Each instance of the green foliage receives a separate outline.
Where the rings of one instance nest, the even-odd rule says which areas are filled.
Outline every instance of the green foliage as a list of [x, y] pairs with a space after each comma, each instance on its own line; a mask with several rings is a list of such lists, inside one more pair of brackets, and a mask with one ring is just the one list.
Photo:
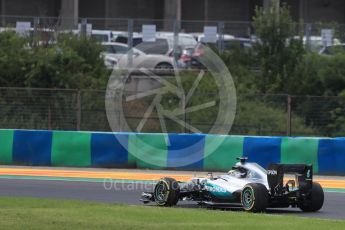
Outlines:
[[29, 40], [25, 38], [21, 37], [10, 31], [0, 33], [0, 86], [7, 87], [26, 87], [49, 88], [84, 88], [105, 88], [108, 78], [108, 70], [105, 68], [103, 60], [100, 56], [102, 49], [101, 45], [90, 39], [76, 36], [72, 34], [64, 34], [60, 35], [56, 43], [46, 46], [37, 45], [35, 46], [29, 46]]
[[257, 67], [255, 63], [255, 54], [253, 49], [244, 49], [240, 47], [235, 48], [230, 50], [226, 50], [222, 55], [221, 53], [221, 58], [228, 68], [235, 83], [237, 94], [246, 93], [244, 94], [253, 93], [257, 93], [257, 87], [255, 83], [256, 79], [258, 76]]
[[[101, 45], [90, 39], [70, 34], [61, 34], [58, 38], [57, 42], [52, 44], [40, 44], [40, 42], [30, 43], [30, 39], [18, 36], [15, 32], [9, 31], [0, 33], [0, 87], [19, 87], [42, 88], [77, 89], [105, 89], [109, 74], [100, 55], [102, 49]], [[12, 128], [61, 129], [68, 130], [76, 128], [76, 121], [78, 112], [77, 103], [77, 90], [73, 91], [52, 91], [23, 89], [21, 90], [0, 90], [0, 103], [2, 107], [0, 114], [2, 117], [1, 127]], [[102, 107], [103, 113], [95, 114], [84, 118], [86, 124], [85, 129], [91, 128], [89, 120], [96, 121], [100, 118], [104, 120], [104, 99], [100, 102], [98, 99], [98, 107]], [[83, 109], [88, 110], [95, 102], [94, 98], [84, 97], [86, 101], [82, 101], [83, 105], [88, 105]]]
[[1, 33], [0, 34], [0, 86], [7, 87], [20, 87], [25, 86], [25, 75], [29, 70], [29, 61], [31, 57], [29, 50], [26, 46], [28, 41], [25, 38], [17, 36], [15, 32], [11, 31], [6, 31]]
[[[236, 118], [233, 125], [232, 132], [237, 134], [254, 135], [286, 135], [287, 129], [286, 97], [284, 96], [268, 96], [264, 97], [259, 95], [254, 96], [243, 96], [238, 98]], [[311, 129], [305, 125], [303, 120], [299, 116], [293, 115], [292, 117], [293, 131], [299, 135], [304, 135], [317, 134], [316, 130]]]
[[[341, 52], [333, 56], [320, 57], [320, 60], [318, 68], [319, 75], [324, 87], [324, 95], [336, 96], [343, 92], [345, 88], [345, 65], [344, 67], [345, 59], [345, 53]], [[321, 65], [320, 61], [321, 63], [322, 61], [322, 67]]]
[[[254, 28], [259, 41], [252, 50], [234, 49], [224, 53], [222, 57], [232, 74], [239, 95], [246, 94], [266, 93], [279, 94], [283, 93], [292, 95], [345, 96], [345, 53], [341, 48], [332, 55], [322, 55], [312, 52], [306, 52], [303, 46], [302, 38], [296, 38], [294, 31], [296, 26], [289, 15], [289, 10], [285, 5], [278, 9], [274, 6], [267, 10], [261, 8], [256, 10], [256, 15], [254, 19]], [[345, 119], [343, 110], [345, 101], [338, 98], [324, 98], [292, 97], [292, 128], [293, 134], [300, 135], [343, 136], [345, 131], [343, 123]], [[279, 105], [279, 98], [275, 96], [276, 102], [239, 100], [236, 118], [233, 129], [237, 133], [266, 134], [285, 134], [287, 121], [286, 106], [286, 100]], [[263, 98], [262, 94], [257, 98]]]
[[294, 31], [295, 25], [289, 13], [289, 8], [285, 5], [278, 8], [277, 4], [275, 4], [267, 10], [261, 8], [257, 8], [253, 23], [256, 35], [260, 40], [255, 47], [257, 54], [257, 60], [261, 70], [260, 77], [256, 78], [255, 82], [260, 93], [286, 93], [295, 88], [294, 79], [294, 70], [303, 57], [304, 51], [302, 39], [294, 39]]
[[[205, 72], [191, 96], [188, 101], [185, 97], [182, 101], [186, 101], [186, 108], [191, 108], [205, 104], [214, 102], [215, 105], [193, 112], [188, 112], [188, 113], [177, 116], [177, 118], [191, 125], [199, 130], [203, 132], [208, 132], [216, 119], [219, 110], [218, 106], [219, 100], [218, 90], [215, 79], [213, 77], [209, 72]], [[186, 96], [194, 88], [193, 85], [197, 82], [197, 78], [199, 74], [199, 71], [191, 72], [188, 71], [180, 73], [182, 87]], [[171, 93], [163, 95], [161, 103], [164, 109], [169, 111], [182, 110], [181, 98]], [[171, 121], [167, 118], [167, 130], [171, 132], [178, 132], [185, 131], [185, 127], [178, 125], [178, 128], [175, 122]], [[178, 83], [174, 80], [172, 82], [175, 86]], [[186, 131], [189, 132], [188, 128]]]
[[[277, 96], [267, 101], [263, 93], [278, 94], [332, 96], [345, 96], [345, 54], [343, 49], [326, 56], [304, 51], [302, 38], [296, 38], [294, 32], [296, 25], [292, 20], [288, 9], [285, 5], [279, 9], [274, 6], [267, 10], [257, 8], [253, 24], [259, 42], [250, 49], [245, 49], [235, 46], [221, 54], [221, 58], [228, 67], [235, 83], [239, 99], [233, 131], [238, 134], [273, 135], [282, 135], [286, 134], [287, 116], [286, 95], [282, 100]], [[105, 89], [109, 74], [100, 55], [102, 51], [101, 45], [90, 39], [70, 34], [60, 34], [56, 43], [42, 45], [40, 42], [33, 43], [27, 38], [18, 36], [13, 30], [0, 33], [0, 87], [23, 87], [77, 89]], [[8, 95], [4, 92], [0, 97], [0, 102], [4, 105], [1, 114], [4, 118], [1, 126], [6, 128], [6, 124], [26, 123], [24, 127], [32, 127], [43, 128], [47, 126], [58, 129], [74, 129], [77, 115], [76, 104], [78, 100], [76, 91], [71, 97], [64, 92], [45, 93], [42, 97], [34, 95], [20, 98], [16, 95]], [[344, 135], [345, 129], [344, 123], [345, 119], [344, 112], [345, 100], [338, 99], [310, 100], [306, 97], [302, 98], [292, 97], [292, 134], [334, 136]], [[214, 101], [216, 106], [179, 116], [180, 120], [185, 120], [200, 130], [207, 132], [219, 111], [219, 97], [216, 84], [210, 74], [206, 73], [193, 95], [187, 104], [187, 108]], [[104, 108], [104, 92], [90, 92], [81, 94], [82, 109], [85, 113], [81, 125], [82, 129], [95, 130], [108, 130]], [[172, 110], [181, 108], [180, 98], [168, 93], [162, 99], [163, 109]], [[192, 87], [198, 73], [181, 73], [182, 84], [186, 94]], [[151, 103], [148, 99], [130, 107], [134, 116], [140, 116], [139, 110], [143, 111]], [[167, 123], [168, 131], [183, 131], [174, 121]], [[20, 116], [20, 109], [31, 114], [30, 119]], [[159, 122], [156, 117], [150, 130], [155, 131]], [[244, 99], [245, 95], [260, 94], [257, 98]], [[40, 104], [40, 108], [33, 109], [30, 103]], [[73, 118], [73, 122], [63, 122], [66, 117]], [[50, 121], [47, 117], [47, 113], [51, 114]]]
[[332, 96], [344, 96], [345, 80], [345, 53], [340, 53], [330, 56], [325, 56], [314, 54], [306, 55], [304, 63], [300, 65], [299, 69], [300, 84], [298, 91], [300, 95], [306, 94], [313, 95], [326, 96], [328, 97], [299, 100], [295, 104], [294, 110], [299, 114], [305, 118], [306, 124], [319, 130], [319, 133], [325, 136], [343, 136], [345, 131], [343, 123], [345, 119], [344, 112], [345, 98], [337, 97]]
[[33, 62], [30, 71], [26, 74], [27, 78], [26, 85], [30, 87], [51, 88], [70, 88], [74, 89], [101, 88], [105, 88], [108, 77], [108, 71], [104, 68], [104, 63], [100, 55], [102, 48], [99, 44], [87, 38], [80, 38], [75, 35], [69, 34], [63, 34], [58, 39], [57, 44], [47, 47], [35, 47], [33, 50]]

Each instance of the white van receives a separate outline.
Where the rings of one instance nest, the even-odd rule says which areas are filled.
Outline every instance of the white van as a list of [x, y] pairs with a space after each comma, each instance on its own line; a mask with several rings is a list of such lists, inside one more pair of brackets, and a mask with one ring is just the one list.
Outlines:
[[[136, 46], [136, 48], [148, 54], [158, 54], [162, 55], [173, 56], [174, 42], [174, 33], [168, 32], [157, 32], [156, 34], [156, 38], [154, 42], [142, 42]], [[197, 43], [197, 42], [192, 35], [184, 33], [179, 33], [178, 36], [178, 40], [177, 47], [180, 53], [182, 50], [196, 47]]]
[[112, 31], [106, 30], [92, 30], [91, 34], [91, 38], [92, 38], [99, 42], [111, 42], [113, 38], [113, 34]]

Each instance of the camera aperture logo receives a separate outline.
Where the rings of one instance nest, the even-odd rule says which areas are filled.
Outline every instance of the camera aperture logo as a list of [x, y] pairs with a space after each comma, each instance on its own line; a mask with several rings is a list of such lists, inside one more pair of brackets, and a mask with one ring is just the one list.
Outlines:
[[[216, 150], [230, 131], [236, 112], [236, 90], [230, 72], [219, 56], [208, 47], [201, 45], [202, 55], [195, 58], [204, 68], [189, 70], [181, 69], [173, 57], [158, 55], [147, 54], [134, 48], [120, 58], [113, 70], [108, 82], [105, 102], [108, 121], [113, 132], [127, 132], [130, 138], [118, 138], [119, 143], [136, 159], [153, 166], [175, 168], [193, 164], [200, 161]], [[184, 136], [186, 145], [176, 146], [169, 137], [171, 132], [178, 133], [223, 134], [213, 141], [208, 143], [207, 153], [200, 149], [200, 142], [204, 142], [204, 137], [188, 142], [189, 135]], [[203, 125], [195, 125], [189, 115], [202, 116], [207, 113], [210, 117], [207, 131], [199, 128]], [[166, 158], [160, 156], [168, 151], [173, 157], [173, 161], [167, 162]], [[213, 85], [213, 91], [212, 96], [207, 96], [207, 92], [208, 83]], [[152, 134], [151, 138], [143, 132], [158, 131], [164, 135]], [[165, 144], [157, 144], [157, 138], [161, 142], [162, 137]], [[146, 45], [146, 49], [153, 50]]]

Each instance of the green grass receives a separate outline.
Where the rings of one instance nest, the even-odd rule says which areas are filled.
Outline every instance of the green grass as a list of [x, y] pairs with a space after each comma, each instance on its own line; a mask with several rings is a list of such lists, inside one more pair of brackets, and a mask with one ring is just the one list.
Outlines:
[[334, 230], [339, 229], [345, 229], [345, 221], [311, 219], [292, 216], [285, 216], [262, 214], [253, 214], [241, 212], [223, 211], [200, 209], [167, 208], [105, 204], [79, 201], [55, 200], [27, 198], [14, 198], [0, 197], [0, 229], [23, 229], [27, 230], [32, 229], [71, 229], [75, 230], [80, 229], [90, 229], [94, 230], [101, 229], [119, 229], [123, 230], [130, 229], [217, 229], [263, 229], [267, 230], [272, 229], [301, 229], [305, 230], [312, 229], [330, 229]]

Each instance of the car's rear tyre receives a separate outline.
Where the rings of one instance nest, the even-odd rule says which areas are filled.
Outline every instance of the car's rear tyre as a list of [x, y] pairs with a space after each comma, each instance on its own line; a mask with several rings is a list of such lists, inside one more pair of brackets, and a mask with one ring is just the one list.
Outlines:
[[162, 206], [171, 206], [176, 205], [179, 199], [180, 188], [178, 183], [175, 179], [171, 178], [162, 178], [156, 185], [154, 191], [154, 198], [157, 205]]
[[299, 207], [302, 211], [307, 212], [315, 212], [321, 209], [323, 205], [324, 201], [324, 192], [320, 184], [316, 182], [313, 182], [312, 187], [310, 194], [304, 202], [299, 205]]
[[263, 184], [255, 183], [250, 183], [246, 185], [245, 185], [241, 193], [241, 202], [244, 210], [250, 212], [263, 212], [267, 208], [269, 199], [269, 195], [267, 189]]

